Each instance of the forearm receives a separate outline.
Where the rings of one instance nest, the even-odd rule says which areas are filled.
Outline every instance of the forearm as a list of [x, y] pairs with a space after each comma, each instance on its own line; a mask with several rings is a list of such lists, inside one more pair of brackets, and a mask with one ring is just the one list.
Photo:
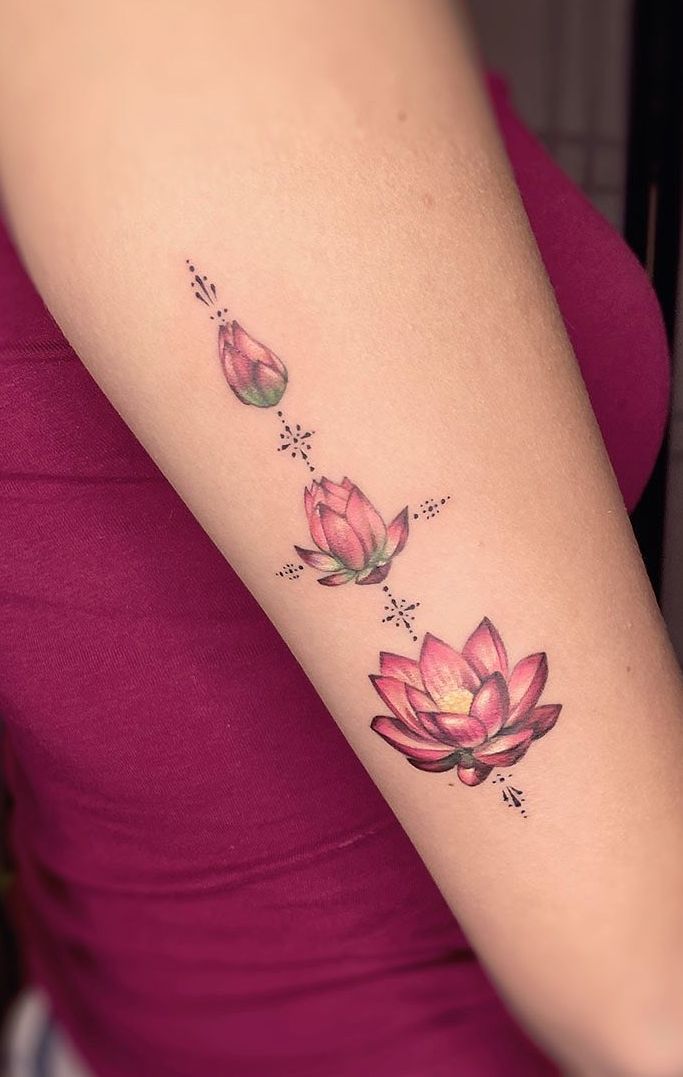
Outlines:
[[[465, 37], [440, 3], [297, 3], [208, 5], [203, 18], [178, 8], [89, 9], [73, 3], [63, 23], [47, 31], [15, 11], [12, 50], [21, 51], [25, 32], [35, 55], [30, 74], [9, 65], [22, 123], [5, 111], [3, 177], [9, 210], [27, 263], [53, 312], [93, 374], [278, 627], [396, 812], [482, 957], [516, 1008], [558, 1056], [585, 1069], [649, 1074], [683, 1068], [682, 895], [683, 787], [670, 765], [683, 746], [679, 678], [564, 331], [492, 124]], [[396, 592], [420, 602], [417, 627], [459, 647], [485, 614], [497, 622], [513, 658], [546, 651], [550, 665], [549, 702], [564, 705], [557, 726], [524, 756], [524, 784], [533, 790], [533, 821], [503, 816], [494, 800], [449, 774], [421, 773], [371, 731], [370, 719], [384, 710], [368, 679], [384, 649], [416, 656], [420, 645], [400, 628], [400, 646], [381, 621], [381, 587], [317, 587], [314, 568], [289, 589], [275, 571], [311, 540], [302, 504], [303, 483], [323, 475], [352, 478], [389, 517], [433, 494], [450, 498], [436, 522], [419, 521], [391, 570]], [[218, 284], [218, 304], [287, 364], [286, 418], [312, 424], [312, 472], [274, 449], [279, 429], [273, 410], [244, 406], [226, 384], [214, 349], [219, 316], [192, 298], [187, 258]], [[57, 87], [49, 86], [50, 52], [63, 47], [73, 62]]]

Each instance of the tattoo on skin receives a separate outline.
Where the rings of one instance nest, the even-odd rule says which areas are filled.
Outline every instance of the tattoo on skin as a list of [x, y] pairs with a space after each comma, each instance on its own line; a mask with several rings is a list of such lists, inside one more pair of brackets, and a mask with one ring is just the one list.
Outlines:
[[381, 623], [392, 624], [396, 627], [403, 628], [409, 632], [414, 643], [418, 641], [418, 636], [414, 634], [413, 624], [415, 620], [416, 612], [421, 604], [418, 600], [411, 602], [404, 598], [397, 598], [391, 591], [388, 585], [384, 585], [382, 589], [385, 595], [384, 614]]
[[277, 414], [282, 426], [278, 451], [286, 453], [294, 459], [300, 458], [305, 464], [310, 472], [314, 472], [316, 468], [311, 459], [311, 440], [315, 434], [314, 430], [308, 429], [297, 423], [290, 425], [286, 420], [283, 413], [280, 409]]
[[518, 811], [522, 818], [527, 818], [527, 812], [525, 804], [526, 799], [523, 791], [511, 784], [514, 774], [509, 774], [500, 773], [492, 778], [492, 785], [498, 785], [503, 784], [502, 795], [503, 804]]
[[[391, 714], [377, 715], [370, 728], [418, 770], [434, 773], [454, 771], [460, 781], [447, 783], [475, 787], [487, 781], [501, 789], [502, 802], [527, 818], [526, 797], [506, 771], [523, 759], [532, 744], [553, 729], [561, 710], [561, 704], [539, 704], [549, 672], [546, 653], [529, 654], [510, 667], [504, 642], [492, 622], [486, 616], [459, 650], [430, 633], [424, 634], [418, 658], [384, 651], [379, 655], [379, 673], [370, 675], [371, 683]], [[382, 623], [403, 629], [416, 644], [415, 621], [420, 602], [397, 596], [384, 581], [409, 540], [410, 522], [435, 519], [450, 502], [450, 496], [428, 497], [411, 510], [407, 504], [388, 523], [356, 483], [344, 476], [338, 483], [322, 475], [304, 489], [303, 508], [314, 549], [293, 545], [298, 560], [285, 563], [275, 574], [284, 580], [298, 581], [309, 567], [317, 573], [317, 582], [330, 589], [349, 583], [365, 586], [382, 584]], [[266, 411], [279, 405], [288, 387], [289, 371], [278, 355], [250, 334], [218, 304], [217, 287], [187, 259], [192, 292], [218, 327], [218, 355], [225, 380], [239, 403]], [[319, 472], [312, 458], [313, 427], [290, 421], [278, 407], [279, 440], [277, 452], [303, 463], [310, 474]]]
[[[459, 780], [470, 788], [482, 784], [496, 767], [509, 768], [523, 759], [532, 744], [550, 731], [560, 715], [561, 704], [539, 704], [549, 673], [546, 653], [529, 654], [511, 667], [503, 640], [490, 619], [484, 618], [459, 651], [430, 633], [425, 634], [418, 658], [384, 652], [379, 656], [380, 673], [370, 675], [371, 684], [392, 714], [375, 716], [370, 727], [419, 771], [440, 772], [456, 769]], [[513, 791], [522, 798], [521, 790]]]
[[409, 535], [409, 511], [406, 505], [387, 526], [375, 508], [358, 486], [345, 477], [339, 484], [324, 477], [304, 490], [304, 505], [310, 533], [317, 550], [294, 547], [299, 557], [310, 567], [325, 574], [318, 579], [319, 583], [331, 587], [351, 582], [363, 585], [379, 584], [389, 573], [393, 559], [403, 550]]
[[[218, 307], [218, 293], [215, 283], [199, 271], [192, 260], [186, 258], [186, 266], [190, 275], [190, 287], [195, 298], [206, 308], [210, 320], [218, 323], [217, 346], [220, 365], [229, 388], [240, 403], [267, 411], [279, 405], [288, 386], [289, 376], [286, 366], [276, 353], [253, 337], [235, 320], [230, 317], [227, 307]], [[286, 418], [282, 409], [278, 409], [277, 416], [280, 427], [278, 451], [303, 462], [310, 473], [316, 470], [311, 458], [311, 440], [316, 432], [308, 426], [290, 421]]]

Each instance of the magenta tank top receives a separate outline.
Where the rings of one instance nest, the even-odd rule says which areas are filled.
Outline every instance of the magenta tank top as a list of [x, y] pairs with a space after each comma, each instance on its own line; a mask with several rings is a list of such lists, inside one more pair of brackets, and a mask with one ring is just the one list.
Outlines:
[[[97, 1077], [198, 1077], [201, 1073], [242, 1077], [528, 1077], [555, 1072], [508, 1016], [419, 858], [276, 631], [102, 394], [48, 315], [3, 232], [0, 236], [0, 506], [0, 686], [4, 773], [12, 801], [8, 827], [18, 872], [14, 905], [28, 979], [45, 989], [59, 1018]], [[661, 442], [668, 400], [667, 349], [657, 304], [643, 273], [618, 236], [563, 176], [511, 112], [501, 85], [493, 83], [494, 106], [523, 197], [628, 507], [634, 507]]]

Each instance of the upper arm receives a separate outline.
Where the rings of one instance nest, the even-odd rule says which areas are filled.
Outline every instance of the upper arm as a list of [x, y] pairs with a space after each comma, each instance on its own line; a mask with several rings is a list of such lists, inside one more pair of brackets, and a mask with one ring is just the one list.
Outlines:
[[[558, 1053], [579, 1060], [613, 1050], [618, 1022], [633, 1018], [633, 1043], [650, 1043], [647, 1013], [666, 1026], [681, 996], [682, 782], [670, 763], [682, 749], [680, 681], [557, 310], [499, 146], [463, 33], [440, 4], [235, 3], [90, 5], [70, 0], [56, 17], [51, 5], [6, 3], [0, 165], [6, 207], [23, 256], [46, 301], [85, 364], [275, 623], [392, 806], [484, 960], [517, 1008]], [[526, 816], [503, 808], [496, 773], [524, 790]], [[319, 488], [308, 519], [303, 490], [326, 477], [342, 487]], [[278, 570], [289, 560], [304, 566], [296, 586], [285, 586]], [[397, 629], [384, 608], [396, 600], [412, 607]], [[285, 425], [314, 433], [283, 452]], [[484, 618], [496, 623], [508, 655], [485, 625], [457, 657]], [[598, 1029], [593, 1014], [604, 996], [615, 1000]], [[346, 583], [320, 587], [320, 577], [341, 571]], [[432, 519], [420, 507], [432, 497], [442, 510]], [[196, 274], [218, 289], [203, 298]]]

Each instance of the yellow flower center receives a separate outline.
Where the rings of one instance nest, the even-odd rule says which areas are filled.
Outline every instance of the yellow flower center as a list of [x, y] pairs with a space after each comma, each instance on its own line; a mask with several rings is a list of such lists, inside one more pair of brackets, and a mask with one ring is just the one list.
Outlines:
[[472, 693], [463, 687], [459, 688], [455, 688], [440, 697], [438, 701], [441, 710], [448, 713], [469, 714], [470, 708], [474, 697]]

